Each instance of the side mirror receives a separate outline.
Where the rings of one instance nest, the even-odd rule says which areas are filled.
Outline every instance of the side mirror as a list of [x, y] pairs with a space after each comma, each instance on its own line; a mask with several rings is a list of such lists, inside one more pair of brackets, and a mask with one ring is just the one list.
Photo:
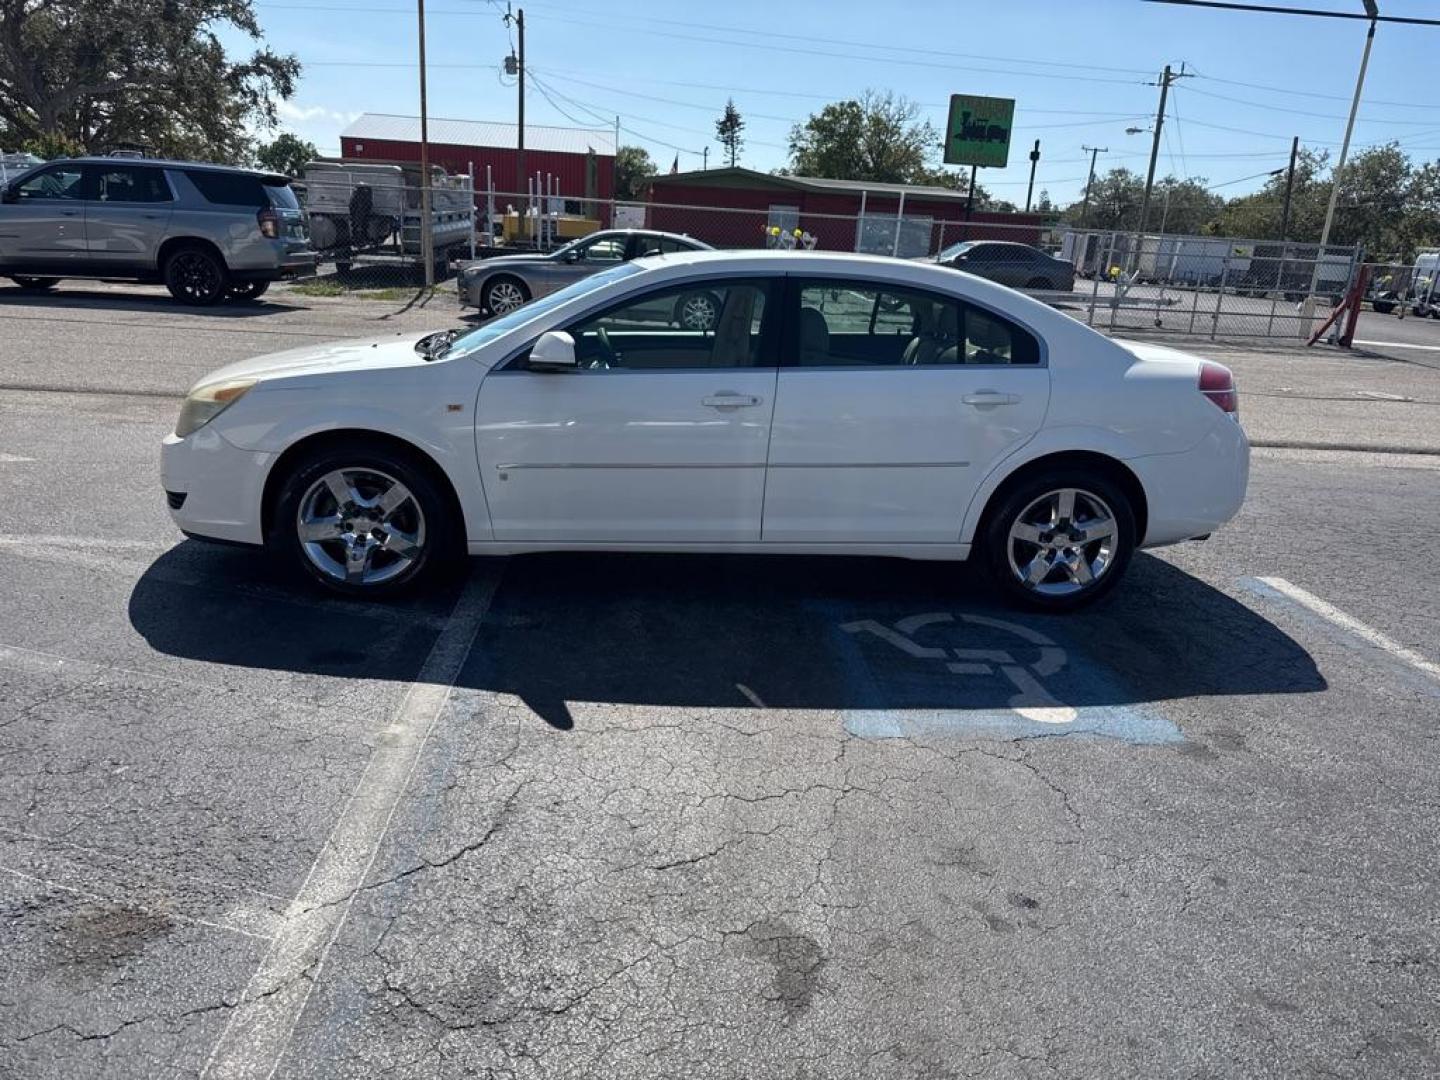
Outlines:
[[8, 185], [0, 190], [0, 201], [7, 204], [19, 202], [19, 193], [17, 188]]
[[578, 253], [574, 251], [569, 251], [563, 257], [563, 261], [567, 263], [573, 263], [577, 261], [579, 257]]
[[574, 339], [569, 333], [561, 331], [550, 331], [541, 335], [532, 348], [527, 365], [533, 370], [554, 371], [576, 370], [578, 366]]

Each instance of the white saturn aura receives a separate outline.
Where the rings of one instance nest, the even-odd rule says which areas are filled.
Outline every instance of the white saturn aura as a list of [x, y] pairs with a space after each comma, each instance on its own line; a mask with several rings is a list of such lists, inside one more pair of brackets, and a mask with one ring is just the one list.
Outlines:
[[[792, 252], [697, 252], [642, 258], [583, 280], [473, 329], [306, 347], [227, 366], [194, 386], [163, 449], [162, 480], [175, 522], [189, 536], [268, 547], [325, 587], [356, 596], [380, 596], [418, 584], [461, 552], [480, 555], [560, 550], [861, 555], [979, 561], [1009, 597], [1045, 609], [1069, 609], [1101, 596], [1119, 581], [1134, 551], [1206, 536], [1237, 513], [1247, 488], [1249, 450], [1229, 369], [1168, 348], [1113, 341], [1019, 292], [949, 268], [881, 257]], [[706, 292], [720, 316], [703, 330], [675, 322], [676, 299]]]

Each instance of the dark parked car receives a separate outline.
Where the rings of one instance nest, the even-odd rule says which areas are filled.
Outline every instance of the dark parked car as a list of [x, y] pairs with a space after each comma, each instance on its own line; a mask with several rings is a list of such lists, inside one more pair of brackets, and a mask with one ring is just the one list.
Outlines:
[[30, 169], [0, 188], [0, 273], [33, 292], [51, 289], [62, 277], [162, 281], [179, 301], [206, 305], [224, 299], [253, 299], [264, 293], [271, 281], [313, 269], [315, 262], [304, 217], [286, 176], [207, 164], [112, 157], [63, 159]]
[[1028, 245], [1014, 242], [981, 240], [957, 243], [941, 251], [935, 262], [1018, 289], [1057, 291], [1072, 291], [1074, 287], [1075, 268], [1069, 263]]

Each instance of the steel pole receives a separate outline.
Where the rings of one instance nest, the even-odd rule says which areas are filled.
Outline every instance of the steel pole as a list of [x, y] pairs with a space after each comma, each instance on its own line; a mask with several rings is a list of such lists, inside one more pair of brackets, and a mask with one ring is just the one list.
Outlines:
[[424, 0], [417, 0], [419, 77], [421, 193], [420, 206], [420, 253], [424, 268], [424, 282], [427, 289], [434, 286], [433, 237], [431, 231], [431, 179], [429, 171], [428, 127], [427, 108], [425, 28]]

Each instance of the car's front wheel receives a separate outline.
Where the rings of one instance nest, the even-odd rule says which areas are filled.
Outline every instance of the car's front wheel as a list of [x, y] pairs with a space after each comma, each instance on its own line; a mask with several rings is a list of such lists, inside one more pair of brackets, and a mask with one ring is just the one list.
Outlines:
[[15, 276], [11, 279], [22, 289], [33, 292], [45, 292], [54, 288], [59, 282], [59, 278], [49, 277]]
[[289, 474], [279, 493], [271, 519], [270, 546], [284, 555], [306, 576], [330, 590], [353, 596], [384, 596], [411, 589], [449, 564], [457, 551], [457, 526], [446, 498], [429, 471], [412, 455], [386, 448], [371, 448], [358, 441], [352, 444], [333, 445], [306, 456]]
[[218, 302], [226, 295], [229, 285], [227, 268], [218, 255], [209, 249], [198, 246], [186, 246], [176, 250], [166, 258], [163, 269], [165, 284], [175, 299], [189, 305], [209, 305]]
[[986, 520], [983, 553], [992, 578], [1007, 597], [1025, 606], [1052, 611], [1070, 610], [1095, 601], [1115, 586], [1126, 569], [1136, 544], [1136, 518], [1128, 495], [1107, 477], [1064, 468], [1029, 478], [1009, 491]]
[[523, 283], [513, 277], [499, 277], [486, 284], [483, 291], [483, 305], [494, 316], [503, 315], [517, 309], [530, 300], [530, 295]]

